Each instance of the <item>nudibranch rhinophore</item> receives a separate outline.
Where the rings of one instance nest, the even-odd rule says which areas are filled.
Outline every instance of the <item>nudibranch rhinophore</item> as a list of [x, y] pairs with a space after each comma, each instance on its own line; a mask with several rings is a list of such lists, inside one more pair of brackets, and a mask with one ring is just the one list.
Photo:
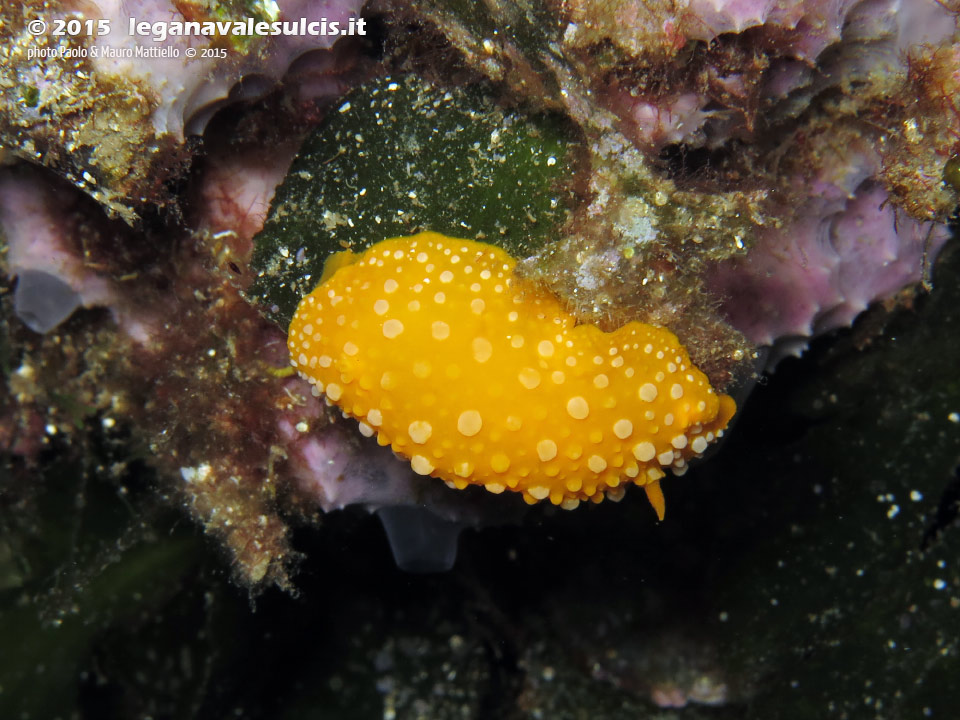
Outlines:
[[661, 520], [665, 503], [659, 483], [668, 468], [678, 475], [721, 434], [737, 408], [729, 396], [716, 393], [671, 331], [633, 321], [608, 334], [592, 324], [579, 324], [552, 293], [514, 274], [515, 260], [496, 246], [426, 232], [375, 244], [361, 254], [339, 253], [331, 258], [319, 286], [302, 300], [290, 325], [288, 343], [292, 365], [347, 416], [358, 419], [360, 431], [408, 460], [416, 474], [437, 476], [458, 489], [476, 483], [491, 492], [518, 491], [530, 503], [545, 499], [571, 509], [582, 499], [622, 498], [624, 480], [642, 486]]

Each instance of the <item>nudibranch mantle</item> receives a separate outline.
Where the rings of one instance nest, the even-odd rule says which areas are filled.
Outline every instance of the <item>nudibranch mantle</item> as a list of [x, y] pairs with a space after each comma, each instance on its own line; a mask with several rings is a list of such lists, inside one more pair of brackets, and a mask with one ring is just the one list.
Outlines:
[[358, 419], [360, 431], [408, 460], [416, 474], [437, 476], [458, 489], [475, 483], [494, 493], [516, 490], [530, 503], [545, 499], [569, 509], [583, 500], [621, 499], [625, 481], [642, 486], [661, 520], [665, 503], [659, 482], [669, 467], [677, 475], [721, 433], [736, 410], [732, 398], [715, 392], [671, 331], [633, 321], [608, 334], [591, 324], [579, 324], [552, 293], [514, 274], [515, 260], [496, 246], [424, 232], [410, 237], [381, 241], [360, 254], [337, 254], [319, 286], [301, 302], [290, 325], [288, 343], [292, 365], [347, 416]]

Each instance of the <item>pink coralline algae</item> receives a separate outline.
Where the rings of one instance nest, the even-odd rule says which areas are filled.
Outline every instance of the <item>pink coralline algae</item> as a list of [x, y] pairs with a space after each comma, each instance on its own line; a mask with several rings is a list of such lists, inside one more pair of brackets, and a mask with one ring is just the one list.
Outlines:
[[692, 0], [683, 14], [688, 20], [686, 36], [690, 39], [709, 41], [724, 33], [741, 33], [750, 28], [765, 25], [781, 28], [788, 33], [785, 50], [801, 59], [811, 60], [817, 57], [823, 49], [840, 38], [840, 30], [848, 10], [856, 4], [858, 0], [796, 0], [785, 2], [781, 0], [748, 0], [715, 2], [711, 0]]
[[[196, 17], [177, 2], [152, 0], [96, 1], [82, 6], [83, 17], [108, 20], [117, 31], [95, 38], [94, 45], [97, 49], [92, 63], [95, 71], [106, 76], [118, 76], [132, 81], [158, 100], [151, 117], [157, 135], [172, 135], [182, 140], [185, 134], [200, 134], [215, 110], [227, 102], [259, 97], [269, 90], [286, 72], [293, 61], [308, 51], [328, 49], [341, 37], [340, 33], [328, 34], [290, 33], [265, 38], [242, 36], [167, 35], [168, 24], [202, 20], [215, 21], [220, 16]], [[253, 4], [254, 8], [262, 8], [263, 17], [254, 17], [257, 22], [281, 22], [334, 23], [345, 33], [350, 30], [350, 18], [359, 18], [363, 0], [280, 0], [276, 3]], [[131, 56], [141, 44], [169, 49], [172, 56], [151, 58], [147, 61]], [[129, 35], [126, 31], [132, 18], [139, 28], [144, 22], [151, 28], [143, 35]], [[254, 52], [239, 51], [238, 44], [251, 46]], [[187, 53], [189, 47], [198, 53], [194, 57]], [[72, 14], [82, 8], [73, 8], [64, 14]]]
[[[941, 43], [953, 33], [954, 19], [944, 3], [933, 0], [755, 0], [731, 1], [696, 0], [673, 10], [655, 3], [622, 2], [612, 11], [591, 0], [571, 4], [570, 17], [563, 36], [563, 47], [575, 57], [602, 39], [612, 42], [617, 52], [660, 64], [662, 77], [620, 71], [612, 74], [605, 85], [597, 85], [595, 76], [585, 76], [603, 104], [617, 116], [621, 130], [640, 146], [658, 150], [673, 142], [716, 147], [733, 138], [752, 138], [771, 121], [796, 116], [825, 88], [856, 82], [872, 82], [878, 74], [900, 72], [907, 51], [924, 43]], [[711, 43], [702, 65], [688, 63], [693, 44]]]
[[[323, 426], [321, 403], [314, 408], [299, 408], [296, 413], [281, 413], [277, 419], [277, 426], [290, 458], [288, 469], [299, 490], [326, 512], [357, 506], [373, 511], [386, 507], [417, 505], [428, 506], [436, 515], [449, 520], [473, 524], [494, 517], [484, 509], [493, 505], [479, 493], [454, 493], [433, 481], [414, 474], [407, 463], [401, 461], [389, 450], [359, 436], [343, 425], [335, 424], [310, 433], [303, 429], [311, 416]], [[299, 380], [291, 380], [288, 388], [291, 393], [302, 393], [303, 387]], [[497, 514], [500, 519], [504, 518], [501, 507]]]
[[888, 193], [876, 178], [880, 159], [871, 149], [847, 145], [812, 178], [796, 178], [797, 184], [810, 188], [810, 198], [797, 210], [795, 219], [782, 227], [761, 230], [755, 246], [748, 253], [711, 266], [708, 285], [717, 296], [723, 298], [723, 309], [731, 324], [746, 335], [753, 344], [777, 346], [777, 354], [803, 351], [806, 338], [849, 325], [872, 302], [889, 297], [906, 286], [929, 279], [931, 263], [949, 236], [946, 225], [915, 220], [891, 203]]
[[748, 255], [719, 264], [713, 271], [713, 290], [724, 298], [724, 308], [732, 324], [757, 345], [773, 345], [821, 334], [848, 325], [873, 301], [888, 297], [918, 280], [949, 236], [945, 226], [924, 224], [903, 216], [889, 203], [886, 191], [874, 182], [866, 182], [850, 197], [831, 203], [823, 199], [812, 200], [803, 208], [809, 215], [784, 230], [763, 232], [756, 247]]
[[[361, 40], [363, 0], [285, 0], [241, 5], [176, 3], [168, 0], [98, 0], [48, 5], [32, 3], [0, 8], [0, 30], [5, 52], [0, 71], [0, 84], [18, 94], [21, 100], [0, 105], [0, 141], [11, 154], [50, 168], [98, 201], [109, 212], [133, 223], [148, 204], [167, 204], [172, 200], [166, 183], [183, 177], [198, 144], [185, 142], [187, 136], [199, 134], [216, 111], [228, 103], [260, 98], [272, 90], [294, 64], [303, 81], [303, 100], [325, 91], [313, 86], [315, 76], [330, 73], [331, 57], [344, 58], [351, 53], [345, 46]], [[302, 22], [307, 23], [337, 23], [337, 33], [294, 32], [277, 35], [233, 34], [234, 23]], [[52, 29], [67, 21], [77, 21], [97, 32], [31, 34], [31, 20]], [[219, 22], [232, 28], [227, 32], [173, 31], [169, 28], [192, 22], [200, 25]]]
[[268, 147], [244, 146], [243, 152], [237, 152], [237, 148], [225, 143], [212, 142], [197, 184], [197, 213], [193, 220], [198, 228], [211, 234], [228, 233], [240, 239], [245, 251], [249, 253], [253, 238], [262, 228], [275, 190], [287, 172], [299, 145], [300, 138], [294, 137], [288, 141]]
[[21, 166], [0, 168], [0, 229], [7, 245], [6, 263], [9, 275], [20, 279], [15, 296], [15, 310], [30, 327], [39, 332], [50, 331], [79, 307], [110, 307], [118, 324], [133, 339], [144, 343], [153, 334], [156, 320], [146, 314], [134, 312], [132, 307], [122, 302], [117, 282], [96, 270], [95, 264], [85, 260], [82, 249], [86, 240], [93, 236], [85, 221], [87, 209], [83, 200], [35, 168]]
[[689, 142], [695, 140], [712, 113], [706, 110], [706, 99], [695, 93], [684, 93], [672, 98], [663, 98], [647, 100], [633, 96], [629, 90], [614, 86], [605, 97], [611, 106], [617, 109], [623, 122], [629, 133], [637, 142], [652, 148], [661, 148], [672, 144]]

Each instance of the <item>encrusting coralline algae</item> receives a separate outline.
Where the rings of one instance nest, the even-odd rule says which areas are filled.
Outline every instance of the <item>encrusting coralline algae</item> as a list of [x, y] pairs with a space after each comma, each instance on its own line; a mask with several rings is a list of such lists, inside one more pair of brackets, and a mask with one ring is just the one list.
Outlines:
[[[363, 0], [324, 2], [309, 0], [181, 3], [164, 0], [69, 0], [53, 3], [32, 1], [0, 7], [0, 83], [7, 99], [0, 108], [0, 142], [10, 155], [51, 169], [97, 200], [110, 213], [133, 223], [154, 205], [176, 205], [178, 200], [166, 185], [182, 177], [197, 149], [189, 137], [200, 135], [216, 110], [229, 103], [259, 98], [275, 86], [299, 58], [300, 91], [307, 101], [311, 96], [328, 94], [329, 82], [312, 85], [331, 65], [328, 54], [308, 52], [331, 48], [341, 35], [298, 34], [269, 37], [242, 35], [165, 35], [170, 24], [188, 22], [272, 21], [293, 16], [311, 21], [337, 22], [348, 31], [350, 19], [359, 17]], [[68, 33], [65, 22], [78, 21], [80, 30]], [[42, 22], [49, 32], [36, 32], [30, 23]], [[131, 22], [147, 31], [130, 35]], [[162, 56], [143, 56], [146, 51], [164, 51]], [[341, 53], [353, 37], [340, 44]]]

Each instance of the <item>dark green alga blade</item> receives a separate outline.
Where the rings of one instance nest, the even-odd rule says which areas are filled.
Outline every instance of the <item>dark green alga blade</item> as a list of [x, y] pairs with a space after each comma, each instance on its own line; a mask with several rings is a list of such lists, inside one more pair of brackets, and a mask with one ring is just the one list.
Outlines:
[[285, 327], [301, 298], [316, 286], [327, 256], [346, 247], [357, 252], [383, 239], [431, 230], [450, 236], [482, 240], [497, 244], [517, 256], [526, 255], [555, 239], [573, 202], [574, 146], [560, 120], [550, 116], [527, 117], [498, 109], [475, 90], [443, 90], [413, 76], [377, 80], [352, 91], [306, 141], [277, 192], [264, 230], [257, 236], [252, 265], [256, 278], [247, 295], [262, 306], [266, 314]]

